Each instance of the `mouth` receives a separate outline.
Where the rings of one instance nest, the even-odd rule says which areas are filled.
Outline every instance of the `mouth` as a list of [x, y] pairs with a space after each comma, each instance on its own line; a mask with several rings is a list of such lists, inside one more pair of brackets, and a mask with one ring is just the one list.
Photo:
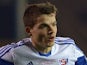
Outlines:
[[49, 37], [48, 40], [49, 42], [53, 42], [55, 37], [53, 36]]

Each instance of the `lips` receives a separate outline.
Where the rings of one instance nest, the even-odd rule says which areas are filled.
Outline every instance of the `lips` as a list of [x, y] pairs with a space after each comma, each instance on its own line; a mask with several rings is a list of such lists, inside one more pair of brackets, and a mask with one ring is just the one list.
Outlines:
[[54, 41], [54, 37], [52, 36], [53, 37], [49, 37], [48, 40], [49, 41], [51, 42]]

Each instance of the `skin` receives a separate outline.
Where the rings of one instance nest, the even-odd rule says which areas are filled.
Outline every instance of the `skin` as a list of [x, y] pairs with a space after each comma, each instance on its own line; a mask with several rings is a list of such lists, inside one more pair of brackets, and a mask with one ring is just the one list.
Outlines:
[[42, 16], [37, 17], [37, 23], [33, 26], [35, 27], [31, 28], [27, 27], [26, 29], [27, 33], [31, 33], [31, 36], [32, 44], [36, 50], [42, 53], [47, 53], [51, 51], [52, 47], [54, 44], [54, 38], [56, 37], [57, 29], [56, 21], [56, 17], [55, 13], [53, 13], [49, 14], [48, 15], [46, 14], [40, 15]]

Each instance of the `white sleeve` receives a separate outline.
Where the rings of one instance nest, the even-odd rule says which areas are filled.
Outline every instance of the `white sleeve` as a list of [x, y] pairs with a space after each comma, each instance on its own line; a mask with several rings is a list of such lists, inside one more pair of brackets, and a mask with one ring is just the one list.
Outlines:
[[12, 58], [13, 54], [13, 51], [12, 53], [13, 47], [10, 51], [9, 49], [9, 53], [8, 51], [3, 57], [2, 55], [1, 59], [11, 62], [13, 62], [13, 56]]
[[75, 56], [78, 60], [78, 58], [83, 56], [86, 57], [82, 50], [77, 46], [76, 45], [75, 43]]
[[12, 61], [12, 54], [13, 54], [12, 50], [15, 48], [20, 46], [24, 44], [22, 41], [20, 41], [16, 43], [12, 43], [1, 47], [0, 50], [0, 58], [5, 60]]

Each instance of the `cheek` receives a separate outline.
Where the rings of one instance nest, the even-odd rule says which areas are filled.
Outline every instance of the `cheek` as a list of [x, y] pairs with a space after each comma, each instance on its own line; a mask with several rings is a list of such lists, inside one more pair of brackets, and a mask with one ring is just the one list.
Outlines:
[[55, 33], [57, 33], [57, 27], [55, 27], [54, 30]]
[[57, 33], [58, 29], [57, 31], [57, 27], [55, 32]]
[[38, 37], [38, 41], [40, 42], [44, 42], [46, 37], [44, 34], [39, 34]]
[[45, 29], [43, 30], [37, 30], [39, 31], [33, 30], [32, 32], [32, 36], [36, 41], [40, 42], [44, 42], [46, 38], [47, 34], [46, 36], [47, 31]]

